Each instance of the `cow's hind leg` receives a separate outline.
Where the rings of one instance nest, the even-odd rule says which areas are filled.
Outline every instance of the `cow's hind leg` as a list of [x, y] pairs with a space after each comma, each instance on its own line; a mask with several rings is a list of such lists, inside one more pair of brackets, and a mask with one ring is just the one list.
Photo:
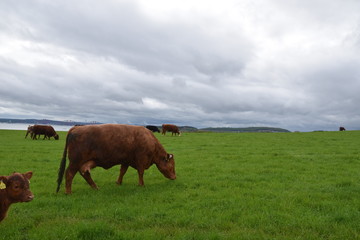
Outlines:
[[66, 194], [71, 194], [72, 192], [71, 188], [73, 179], [78, 170], [78, 167], [73, 164], [70, 163], [67, 169], [66, 168], [65, 177], [65, 184]]
[[82, 176], [92, 188], [97, 189], [99, 188], [97, 186], [91, 177], [90, 172], [91, 169], [96, 167], [96, 165], [95, 161], [89, 161], [87, 162], [81, 166], [80, 171], [80, 173]]
[[127, 165], [121, 165], [120, 172], [120, 174], [116, 183], [120, 185], [122, 184], [123, 177], [125, 174], [129, 166]]

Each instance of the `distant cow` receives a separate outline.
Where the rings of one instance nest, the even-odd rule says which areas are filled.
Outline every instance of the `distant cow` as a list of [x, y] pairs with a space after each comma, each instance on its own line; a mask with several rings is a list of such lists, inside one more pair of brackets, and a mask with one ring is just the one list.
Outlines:
[[147, 125], [146, 128], [153, 132], [157, 132], [160, 133], [160, 129], [159, 131], [158, 127], [150, 125]]
[[339, 131], [344, 131], [347, 130], [343, 127], [339, 127]]
[[33, 126], [30, 126], [29, 124], [25, 137], [26, 139], [29, 133], [30, 133], [30, 136], [32, 140], [33, 138]]
[[46, 125], [34, 125], [32, 129], [33, 135], [33, 139], [37, 139], [37, 136], [44, 135], [44, 138], [42, 139], [48, 138], [50, 140], [51, 137], [54, 137], [55, 140], [58, 140], [59, 138], [58, 134], [57, 134], [52, 126]]
[[176, 179], [174, 158], [172, 154], [168, 154], [152, 132], [141, 126], [137, 126], [117, 124], [103, 124], [99, 125], [90, 125], [71, 128], [67, 135], [65, 147], [59, 170], [57, 192], [59, 191], [63, 176], [66, 164], [66, 157], [68, 152], [69, 158], [69, 164], [65, 173], [66, 194], [72, 193], [71, 186], [74, 177], [78, 171], [91, 187], [97, 189], [96, 185], [92, 179], [89, 171], [97, 166], [107, 169], [120, 164], [121, 166], [117, 184], [121, 184], [124, 175], [130, 165], [138, 171], [139, 181], [139, 185], [144, 185], [143, 177], [144, 171], [154, 164], [164, 176], [172, 180]]
[[176, 125], [170, 124], [163, 124], [162, 127], [162, 134], [165, 135], [167, 131], [172, 133], [172, 137], [175, 133], [175, 136], [177, 133], [180, 137], [181, 133], [182, 132], [180, 132], [178, 127]]
[[30, 180], [32, 176], [32, 172], [28, 172], [23, 174], [19, 173], [14, 173], [9, 176], [0, 176], [0, 223], [7, 215], [8, 210], [11, 204], [19, 202], [28, 202], [32, 200], [34, 196], [30, 190], [29, 186]]

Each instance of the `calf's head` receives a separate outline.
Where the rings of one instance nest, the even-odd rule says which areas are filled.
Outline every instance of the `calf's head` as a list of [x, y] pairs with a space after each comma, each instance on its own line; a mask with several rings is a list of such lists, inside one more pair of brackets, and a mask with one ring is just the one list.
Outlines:
[[23, 202], [27, 202], [31, 201], [34, 197], [33, 193], [30, 190], [29, 183], [30, 185], [30, 180], [32, 176], [32, 172], [28, 172], [23, 174], [19, 173], [13, 173], [12, 175], [8, 176], [1, 176], [0, 179], [0, 191], [5, 191], [6, 193], [7, 199], [12, 203]]
[[172, 180], [176, 180], [175, 167], [174, 155], [172, 154], [168, 154], [162, 159], [160, 159], [156, 165], [160, 172], [166, 177]]

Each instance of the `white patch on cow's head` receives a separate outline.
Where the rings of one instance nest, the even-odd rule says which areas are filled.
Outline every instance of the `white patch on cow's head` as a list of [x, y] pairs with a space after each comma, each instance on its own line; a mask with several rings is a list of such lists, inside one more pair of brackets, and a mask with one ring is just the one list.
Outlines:
[[166, 161], [171, 161], [169, 160], [173, 159], [174, 155], [173, 157], [173, 154], [167, 154]]

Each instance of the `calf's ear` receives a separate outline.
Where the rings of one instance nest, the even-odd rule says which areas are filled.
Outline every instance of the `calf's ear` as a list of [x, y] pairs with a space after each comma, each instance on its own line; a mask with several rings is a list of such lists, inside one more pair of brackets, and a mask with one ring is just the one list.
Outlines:
[[0, 190], [5, 189], [6, 189], [7, 179], [5, 176], [0, 176]]
[[33, 174], [32, 171], [30, 171], [23, 174], [28, 180], [30, 180]]
[[0, 176], [0, 181], [7, 182], [7, 177], [5, 176]]

